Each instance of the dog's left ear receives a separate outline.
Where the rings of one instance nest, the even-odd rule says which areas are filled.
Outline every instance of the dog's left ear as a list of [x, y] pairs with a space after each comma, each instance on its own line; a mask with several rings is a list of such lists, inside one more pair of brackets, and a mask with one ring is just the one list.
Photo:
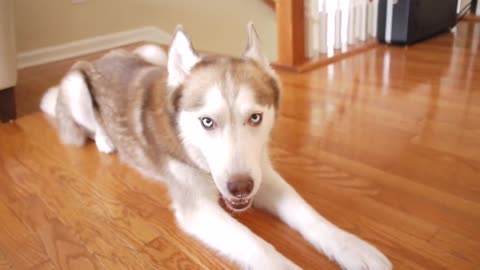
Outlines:
[[252, 22], [249, 22], [247, 26], [248, 36], [248, 40], [247, 47], [243, 54], [244, 59], [245, 58], [254, 60], [267, 70], [270, 73], [274, 73], [267, 58], [263, 53], [261, 49], [261, 43], [257, 34], [254, 26]]
[[177, 26], [176, 33], [175, 33], [169, 50], [168, 57], [167, 67], [168, 71], [168, 86], [175, 87], [183, 83], [186, 78], [189, 74], [194, 65], [200, 61], [200, 57], [196, 53], [191, 44], [190, 40], [184, 32], [182, 26]]

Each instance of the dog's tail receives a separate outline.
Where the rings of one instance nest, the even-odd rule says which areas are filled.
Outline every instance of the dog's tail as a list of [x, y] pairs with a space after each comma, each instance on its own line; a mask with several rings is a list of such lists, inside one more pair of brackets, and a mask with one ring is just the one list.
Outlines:
[[40, 107], [42, 111], [53, 117], [55, 117], [55, 113], [56, 109], [57, 99], [59, 92], [59, 86], [56, 86], [49, 88], [45, 94], [43, 96], [40, 103]]
[[149, 63], [155, 65], [162, 66], [166, 66], [167, 64], [167, 55], [163, 49], [159, 46], [155, 45], [149, 45], [144, 45], [137, 48], [132, 52], [137, 55], [144, 60]]

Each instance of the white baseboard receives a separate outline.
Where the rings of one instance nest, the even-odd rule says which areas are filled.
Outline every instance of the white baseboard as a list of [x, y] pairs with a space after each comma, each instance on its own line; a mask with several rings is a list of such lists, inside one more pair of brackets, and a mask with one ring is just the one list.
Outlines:
[[56, 46], [47, 47], [30, 51], [19, 53], [17, 56], [17, 66], [19, 69], [23, 68], [61, 60], [79, 56], [86, 54], [121, 46], [141, 41], [163, 44], [169, 44], [171, 40], [171, 35], [168, 33], [158, 28], [151, 26], [146, 27], [128, 31], [115, 33], [77, 41]]

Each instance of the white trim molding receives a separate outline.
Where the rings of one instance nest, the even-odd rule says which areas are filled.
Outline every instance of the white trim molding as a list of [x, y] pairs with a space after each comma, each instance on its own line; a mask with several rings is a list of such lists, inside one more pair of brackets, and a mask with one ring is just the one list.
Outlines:
[[112, 48], [130, 44], [137, 42], [148, 42], [162, 44], [169, 44], [172, 38], [171, 34], [153, 26], [148, 26], [133, 30], [104, 35], [54, 46], [37, 49], [17, 54], [17, 65], [18, 69], [70, 58]]

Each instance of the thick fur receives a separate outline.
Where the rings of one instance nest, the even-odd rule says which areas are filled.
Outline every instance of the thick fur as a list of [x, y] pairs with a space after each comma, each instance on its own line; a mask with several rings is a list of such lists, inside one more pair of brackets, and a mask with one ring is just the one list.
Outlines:
[[[93, 63], [83, 62], [76, 63], [58, 86], [50, 89], [41, 102], [41, 109], [57, 119], [60, 136], [65, 144], [82, 145], [90, 135], [102, 153], [117, 150], [122, 159], [148, 176], [163, 181], [170, 189], [172, 204], [179, 227], [206, 245], [232, 260], [245, 269], [300, 269], [297, 265], [281, 254], [272, 246], [229, 215], [218, 203], [218, 193], [229, 203], [234, 199], [226, 186], [234, 175], [246, 175], [253, 180], [253, 188], [250, 194], [242, 199], [250, 205], [272, 213], [300, 233], [317, 249], [346, 269], [392, 269], [391, 264], [381, 252], [366, 242], [328, 222], [300, 197], [273, 167], [268, 154], [270, 132], [274, 124], [280, 96], [280, 83], [262, 52], [253, 25], [249, 24], [249, 42], [241, 59], [208, 56], [200, 57], [195, 53], [187, 36], [179, 28], [172, 42], [166, 63], [160, 48], [146, 47], [138, 49], [134, 52], [113, 51]], [[207, 117], [213, 124], [207, 127], [201, 122]], [[257, 119], [259, 113], [262, 117], [261, 123], [251, 121]]]
[[42, 111], [53, 117], [55, 116], [55, 111], [57, 100], [59, 89], [60, 88], [56, 86], [48, 89], [46, 93], [44, 95], [41, 100], [40, 107]]

